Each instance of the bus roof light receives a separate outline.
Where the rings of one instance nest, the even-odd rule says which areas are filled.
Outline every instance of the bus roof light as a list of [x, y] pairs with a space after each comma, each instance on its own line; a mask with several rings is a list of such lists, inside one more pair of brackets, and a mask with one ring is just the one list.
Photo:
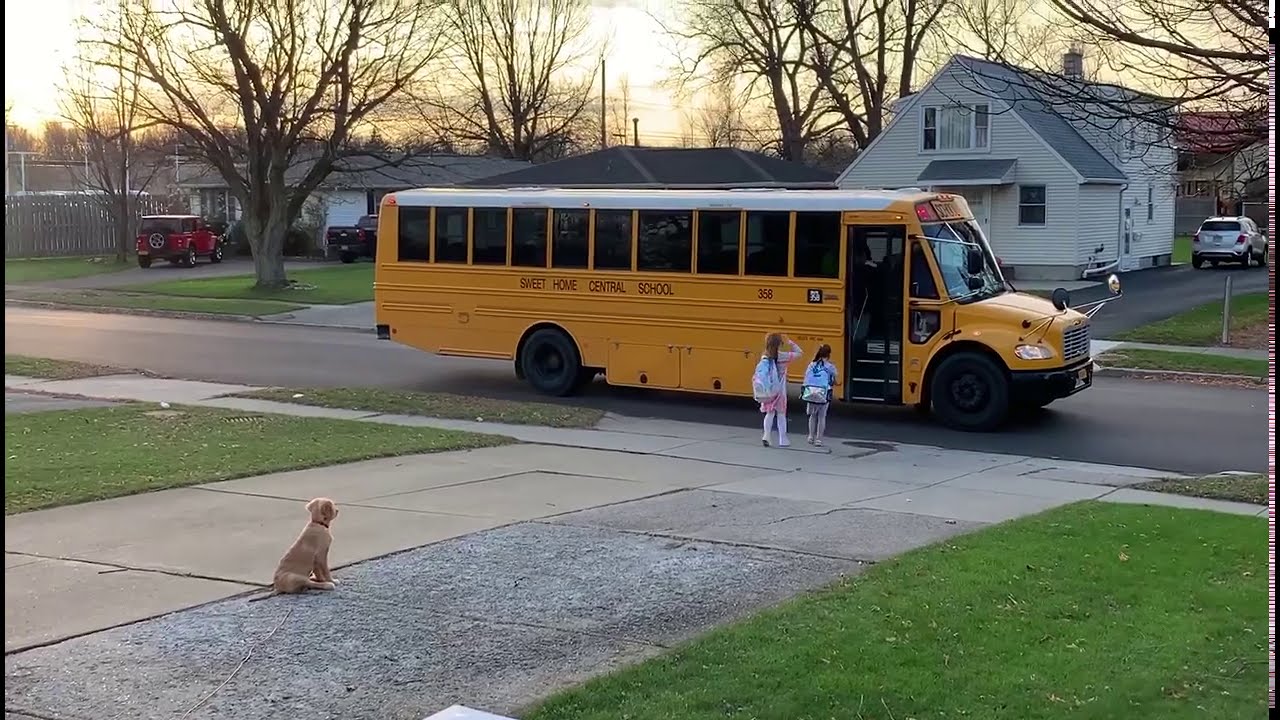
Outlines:
[[917, 218], [922, 222], [937, 222], [938, 219], [932, 207], [926, 203], [922, 203], [915, 206]]

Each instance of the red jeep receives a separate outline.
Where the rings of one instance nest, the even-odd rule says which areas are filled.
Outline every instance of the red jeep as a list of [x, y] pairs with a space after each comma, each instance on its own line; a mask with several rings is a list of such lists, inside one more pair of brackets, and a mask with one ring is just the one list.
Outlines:
[[139, 268], [149, 268], [154, 260], [167, 260], [172, 263], [193, 267], [198, 257], [207, 257], [211, 263], [222, 263], [224, 250], [222, 238], [213, 231], [202, 218], [192, 215], [143, 216], [136, 240], [136, 249]]

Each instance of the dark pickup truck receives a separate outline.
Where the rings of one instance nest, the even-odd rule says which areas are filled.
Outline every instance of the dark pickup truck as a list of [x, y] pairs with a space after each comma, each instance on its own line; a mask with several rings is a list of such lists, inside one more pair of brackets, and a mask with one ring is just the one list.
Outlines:
[[374, 258], [376, 250], [377, 226], [377, 215], [367, 215], [360, 218], [355, 226], [330, 226], [326, 228], [326, 244], [327, 254], [331, 257], [336, 254], [343, 263], [351, 263], [362, 257]]

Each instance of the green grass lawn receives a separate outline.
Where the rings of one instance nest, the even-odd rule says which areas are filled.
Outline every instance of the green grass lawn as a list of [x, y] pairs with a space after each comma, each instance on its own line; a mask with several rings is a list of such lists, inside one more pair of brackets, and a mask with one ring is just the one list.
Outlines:
[[65, 258], [5, 259], [5, 283], [26, 283], [74, 278], [116, 272], [133, 267], [132, 262], [120, 263], [113, 257], [69, 257]]
[[598, 679], [554, 697], [521, 717], [530, 720], [746, 720], [750, 719], [869, 720], [945, 719], [1010, 720], [1157, 718], [1165, 720], [1260, 717], [1267, 701], [1268, 562], [1265, 519], [1161, 507], [1084, 502], [951, 540], [872, 567], [865, 574], [709, 634], [672, 653]]
[[1187, 480], [1157, 480], [1133, 486], [1141, 489], [1190, 496], [1263, 505], [1268, 505], [1270, 501], [1269, 481], [1264, 475], [1213, 475]]
[[[1177, 345], [1210, 346], [1219, 344], [1222, 324], [1222, 302], [1218, 300], [1197, 307], [1169, 318], [1122, 333], [1111, 339]], [[1269, 300], [1265, 293], [1254, 293], [1234, 296], [1231, 303], [1231, 332], [1254, 332], [1259, 325], [1265, 326], [1268, 321]]]
[[122, 373], [128, 371], [110, 367], [72, 361], [5, 354], [5, 374], [36, 378], [45, 378], [59, 380], [83, 378]]
[[1172, 254], [1172, 263], [1177, 264], [1185, 264], [1190, 263], [1192, 252], [1192, 238], [1188, 235], [1179, 235], [1174, 238]]
[[212, 314], [223, 315], [262, 316], [290, 312], [300, 309], [302, 305], [263, 299], [210, 298], [145, 294], [107, 290], [25, 290], [21, 292], [7, 293], [7, 297], [22, 300], [45, 302], [77, 306]]
[[269, 389], [250, 392], [239, 396], [291, 403], [377, 412], [453, 419], [568, 428], [594, 427], [604, 415], [603, 410], [536, 402], [523, 402], [441, 393], [425, 393], [365, 388], [318, 389]]
[[1232, 357], [1211, 354], [1121, 347], [1101, 355], [1097, 360], [1103, 367], [1128, 368], [1150, 370], [1164, 370], [1239, 375], [1265, 379], [1269, 371], [1268, 360]]
[[5, 417], [5, 514], [241, 477], [388, 456], [494, 446], [511, 441], [503, 437], [431, 429], [182, 406], [162, 410], [158, 406], [132, 404], [113, 407], [10, 415]]
[[210, 298], [271, 300], [310, 304], [347, 304], [372, 300], [374, 264], [369, 263], [358, 263], [349, 265], [330, 265], [309, 269], [290, 269], [288, 276], [297, 283], [294, 288], [264, 292], [253, 289], [253, 275], [201, 278], [158, 282], [128, 287], [129, 291], [162, 295]]

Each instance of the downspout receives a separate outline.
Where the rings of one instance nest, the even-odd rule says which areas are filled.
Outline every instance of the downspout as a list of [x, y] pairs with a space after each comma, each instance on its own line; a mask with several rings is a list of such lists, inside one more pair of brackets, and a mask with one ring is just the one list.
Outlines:
[[[1121, 263], [1123, 250], [1122, 243], [1122, 236], [1117, 236], [1117, 248], [1116, 259], [1108, 265], [1090, 269], [1088, 268], [1082, 271], [1081, 279], [1086, 279], [1093, 275], [1108, 272], [1118, 267]], [[1121, 186], [1118, 204], [1118, 216], [1122, 223], [1124, 222], [1124, 193], [1130, 186], [1126, 183]], [[1123, 226], [1121, 235], [1123, 234]]]

